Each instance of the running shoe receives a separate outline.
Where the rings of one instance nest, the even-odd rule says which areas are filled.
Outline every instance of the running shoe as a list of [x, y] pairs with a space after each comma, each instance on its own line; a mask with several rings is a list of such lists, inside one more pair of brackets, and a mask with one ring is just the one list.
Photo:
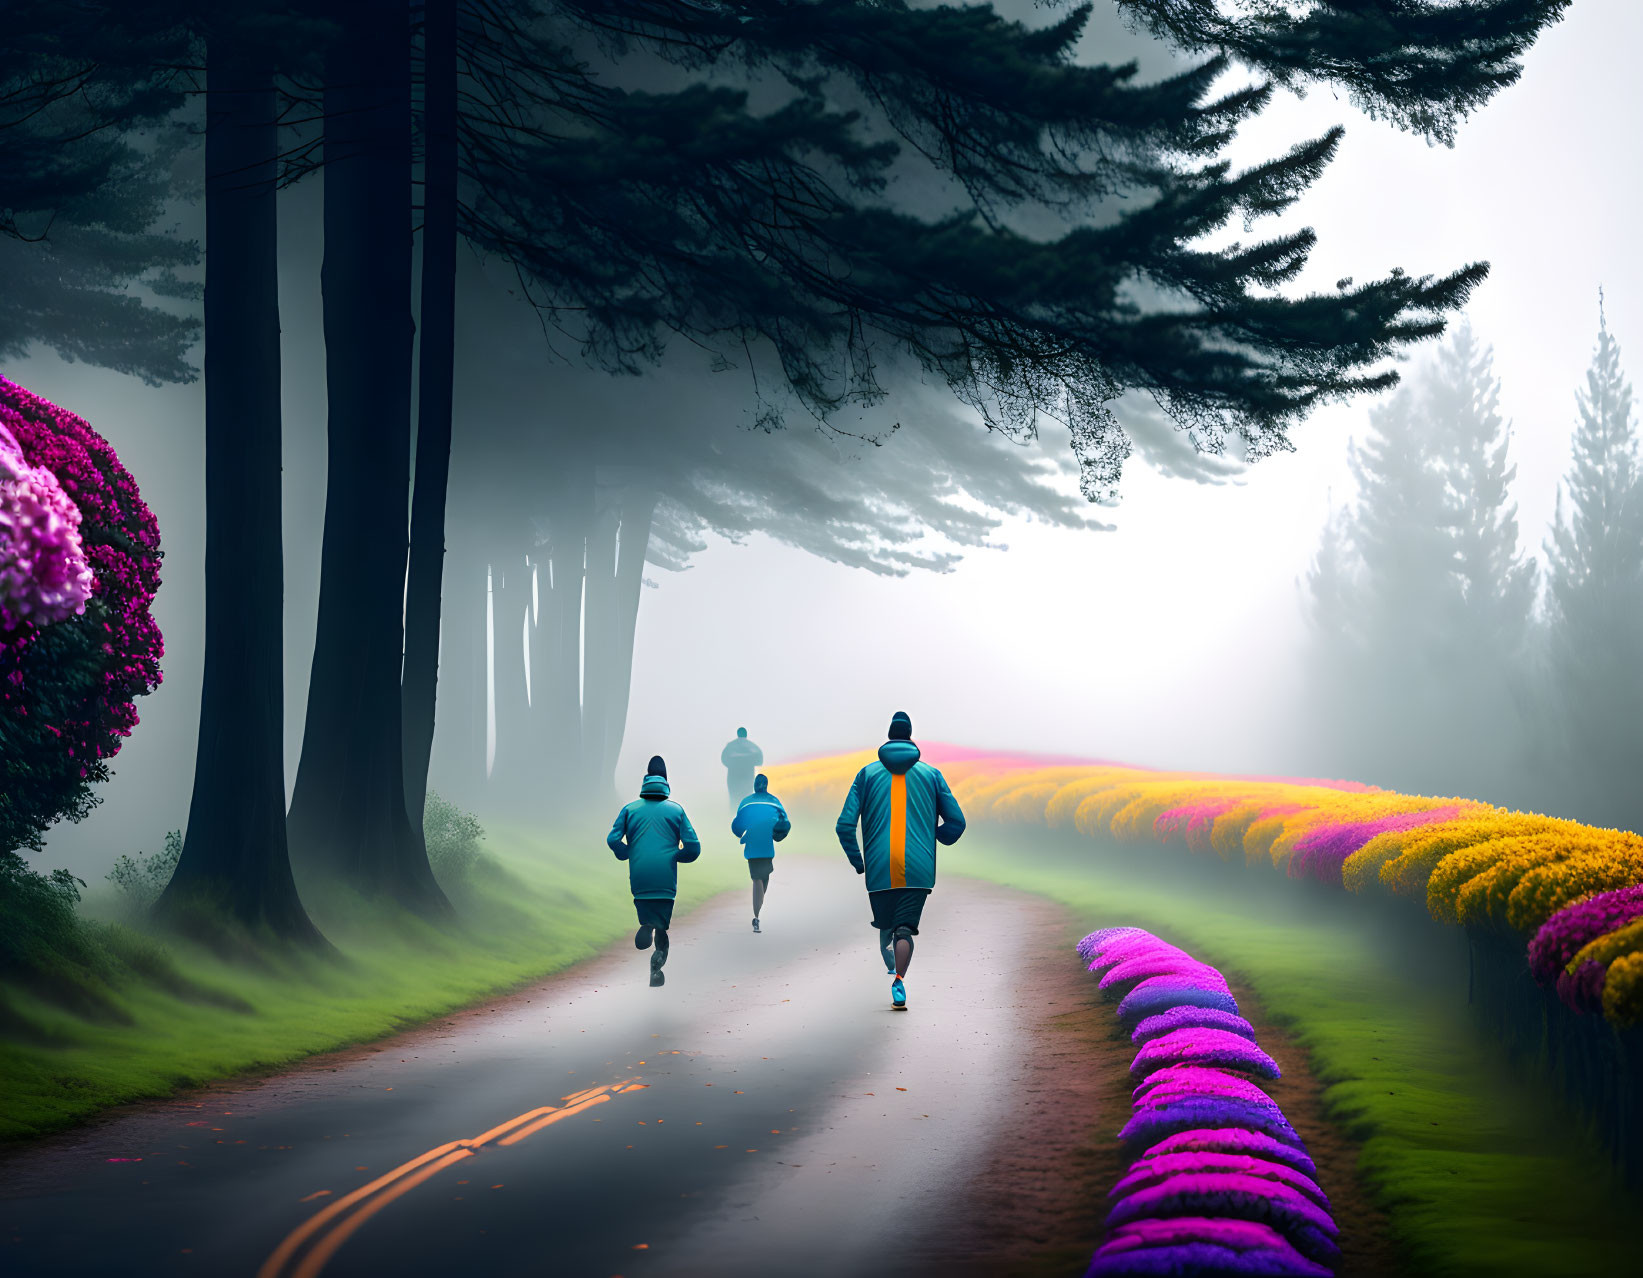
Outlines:
[[756, 934], [761, 933], [761, 926], [760, 921], [756, 916], [752, 921], [752, 931]]
[[906, 990], [903, 980], [898, 976], [893, 979], [891, 986], [891, 999], [893, 1010], [906, 1010]]
[[652, 947], [653, 926], [645, 925], [638, 928], [635, 934], [634, 940], [635, 948], [642, 951]]

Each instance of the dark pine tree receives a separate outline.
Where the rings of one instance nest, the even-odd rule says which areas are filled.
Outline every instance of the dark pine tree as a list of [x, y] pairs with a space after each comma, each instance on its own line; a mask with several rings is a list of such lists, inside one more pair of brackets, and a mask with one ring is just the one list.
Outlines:
[[361, 0], [338, 11], [338, 31], [326, 53], [323, 303], [328, 405], [328, 480], [317, 627], [302, 751], [288, 819], [292, 851], [301, 864], [343, 879], [369, 894], [435, 916], [450, 912], [407, 814], [403, 761], [401, 684], [407, 559], [412, 351], [411, 278], [411, 32], [406, 9], [390, 0]]
[[1316, 730], [1313, 745], [1335, 770], [1402, 788], [1504, 799], [1519, 761], [1510, 744], [1520, 738], [1529, 623], [1535, 595], [1535, 564], [1518, 549], [1516, 513], [1507, 491], [1516, 469], [1508, 461], [1509, 431], [1498, 411], [1499, 387], [1489, 353], [1463, 323], [1407, 388], [1371, 412], [1371, 435], [1350, 457], [1358, 488], [1356, 504], [1328, 526], [1308, 582], [1315, 636], [1308, 715]]
[[289, 862], [285, 821], [280, 347], [276, 208], [278, 103], [270, 48], [256, 30], [229, 21], [209, 38], [210, 72], [206, 98], [206, 558], [205, 660], [194, 785], [183, 851], [176, 871], [156, 907], [161, 916], [187, 928], [213, 927], [220, 912], [259, 932], [317, 948], [325, 945], [298, 898]]
[[423, 187], [424, 194], [417, 425], [405, 615], [405, 650], [402, 686], [403, 767], [407, 809], [414, 835], [420, 837], [435, 727], [455, 369], [456, 257], [458, 246], [458, 0], [428, 0], [424, 6]]
[[1552, 685], [1563, 728], [1553, 755], [1560, 786], [1574, 815], [1586, 820], [1643, 829], [1643, 803], [1637, 794], [1636, 763], [1643, 755], [1643, 681], [1636, 660], [1643, 647], [1643, 477], [1631, 387], [1622, 370], [1620, 348], [1603, 321], [1584, 390], [1577, 394], [1579, 421], [1573, 440], [1573, 460], [1560, 491], [1556, 521], [1548, 546], [1548, 655]]
[[[1283, 297], [1314, 244], [1308, 231], [1207, 251], [1198, 244], [1231, 220], [1281, 212], [1315, 179], [1339, 144], [1335, 130], [1265, 164], [1237, 172], [1219, 157], [1239, 122], [1262, 110], [1278, 80], [1342, 81], [1371, 108], [1436, 138], [1518, 73], [1521, 53], [1564, 8], [1564, 0], [1310, 4], [1224, 20], [1211, 7], [1175, 0], [1129, 6], [1166, 41], [1206, 55], [1188, 71], [1154, 85], [1138, 84], [1134, 66], [1077, 66], [1071, 59], [1089, 8], [1035, 31], [980, 6], [929, 9], [890, 3], [690, 5], [649, 0], [593, 5], [561, 1], [525, 14], [490, 6], [465, 8], [457, 42], [464, 71], [459, 224], [471, 243], [514, 261], [547, 316], [604, 366], [634, 372], [661, 353], [663, 333], [683, 332], [730, 357], [769, 362], [786, 395], [822, 417], [880, 397], [879, 373], [919, 364], [1002, 429], [1030, 435], [1046, 417], [1069, 424], [1089, 496], [1110, 496], [1130, 445], [1108, 404], [1129, 388], [1149, 393], [1207, 449], [1236, 436], [1256, 455], [1287, 446], [1286, 427], [1324, 400], [1390, 385], [1387, 355], [1436, 332], [1485, 272], [1477, 265], [1438, 279], [1401, 274], [1321, 296]], [[351, 568], [346, 626], [326, 585], [304, 756], [292, 813], [309, 837], [384, 848], [408, 840], [387, 796], [383, 750], [403, 751], [398, 732], [356, 728], [363, 705], [332, 678], [376, 662], [397, 673], [404, 569], [387, 554], [351, 564], [353, 527], [330, 510], [359, 499], [357, 470], [332, 465], [325, 580]], [[896, 164], [923, 165], [958, 191], [957, 212], [930, 218], [896, 205], [887, 179]], [[615, 84], [668, 60], [707, 81], [664, 92], [624, 91]], [[383, 63], [398, 62], [402, 22], [364, 5]], [[360, 330], [403, 332], [397, 282]], [[1211, 88], [1235, 59], [1270, 78], [1216, 98]], [[781, 83], [786, 100], [755, 111], [737, 76]], [[1019, 218], [1063, 218], [1066, 234], [1033, 239], [1008, 229]], [[397, 455], [383, 435], [373, 478], [384, 490], [398, 483]], [[393, 858], [343, 849], [339, 858], [374, 876]], [[1094, 207], [1122, 191], [1129, 212], [1096, 225]], [[399, 383], [373, 383], [382, 405], [401, 403]], [[347, 767], [321, 767], [336, 751], [348, 741]], [[400, 243], [392, 222], [382, 222], [378, 238]]]

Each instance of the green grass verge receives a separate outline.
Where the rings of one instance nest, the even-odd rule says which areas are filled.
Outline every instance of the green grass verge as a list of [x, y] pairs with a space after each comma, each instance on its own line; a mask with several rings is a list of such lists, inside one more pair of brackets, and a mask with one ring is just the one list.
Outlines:
[[[159, 943], [128, 928], [90, 922], [91, 944], [108, 952], [105, 974], [81, 991], [83, 998], [48, 997], [15, 981], [0, 986], [0, 1140], [26, 1139], [68, 1126], [108, 1107], [245, 1072], [279, 1066], [313, 1054], [377, 1038], [552, 973], [593, 954], [635, 926], [624, 865], [613, 859], [597, 837], [572, 849], [506, 828], [489, 834], [485, 854], [456, 896], [462, 918], [458, 929], [439, 929], [402, 917], [387, 921], [362, 911], [314, 910], [316, 919], [344, 957], [341, 963], [271, 957], [264, 964], [231, 966], [205, 950], [171, 939]], [[680, 911], [747, 879], [743, 861], [736, 848], [680, 868]]]
[[974, 828], [944, 860], [945, 867], [1053, 898], [1071, 907], [1080, 933], [1126, 923], [1151, 929], [1246, 982], [1267, 1011], [1307, 1052], [1325, 1088], [1326, 1111], [1361, 1145], [1360, 1169], [1371, 1195], [1388, 1213], [1394, 1242], [1419, 1273], [1584, 1278], [1635, 1272], [1640, 1202], [1622, 1188], [1606, 1156], [1551, 1094], [1507, 1072], [1497, 1047], [1475, 1027], [1467, 1005], [1467, 957], [1457, 932], [1383, 903], [1173, 849], [1107, 845], [1048, 833]]

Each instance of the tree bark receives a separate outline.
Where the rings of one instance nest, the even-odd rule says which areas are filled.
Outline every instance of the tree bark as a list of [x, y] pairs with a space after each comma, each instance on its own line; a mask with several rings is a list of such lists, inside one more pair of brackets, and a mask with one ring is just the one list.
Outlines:
[[613, 491], [596, 492], [596, 510], [586, 543], [583, 698], [581, 709], [581, 793], [588, 801], [606, 798], [597, 789], [610, 781], [611, 774], [605, 766], [617, 677], [620, 619], [618, 614], [616, 573], [617, 541], [620, 519], [619, 494]]
[[531, 572], [522, 537], [504, 541], [491, 560], [495, 625], [494, 671], [495, 675], [496, 756], [488, 788], [491, 804], [516, 816], [534, 816], [536, 793], [531, 714], [532, 694], [539, 694], [538, 673], [533, 667], [531, 685], [527, 691], [524, 655], [531, 601]]
[[589, 533], [594, 511], [592, 467], [572, 466], [563, 473], [561, 486], [551, 509], [548, 554], [553, 593], [555, 636], [551, 643], [553, 661], [542, 673], [544, 695], [532, 706], [549, 798], [559, 819], [571, 815], [569, 809], [579, 806], [587, 773], [583, 763], [582, 703], [582, 671], [584, 628], [584, 594]]
[[622, 502], [614, 597], [617, 620], [615, 655], [610, 672], [612, 695], [609, 704], [600, 777], [619, 792], [615, 779], [615, 769], [624, 739], [630, 696], [637, 620], [643, 591], [643, 571], [653, 517], [659, 499], [653, 491], [629, 489]]
[[445, 527], [452, 427], [457, 226], [457, 0], [427, 0], [425, 7], [425, 149], [419, 407], [405, 615], [405, 649], [402, 688], [404, 779], [407, 809], [413, 833], [420, 839], [436, 717]]
[[340, 877], [372, 897], [386, 897], [431, 916], [451, 912], [407, 815], [402, 737], [401, 683], [406, 575], [412, 325], [410, 311], [410, 38], [406, 10], [388, 0], [363, 0], [339, 11], [341, 33], [327, 59], [322, 296], [327, 363], [328, 481], [317, 629], [302, 753], [289, 820], [293, 850], [304, 862]]
[[288, 859], [283, 750], [283, 586], [280, 361], [276, 200], [277, 108], [272, 68], [229, 36], [212, 39], [207, 92], [205, 346], [205, 657], [195, 775], [182, 857], [157, 906], [158, 915], [184, 927], [214, 922], [206, 911], [224, 910], [239, 923], [314, 947], [327, 947], [299, 900]]
[[429, 786], [463, 807], [472, 809], [484, 805], [486, 789], [486, 570], [484, 555], [464, 537], [454, 536], [441, 586], [442, 598], [438, 668], [440, 674], [438, 722], [432, 745]]

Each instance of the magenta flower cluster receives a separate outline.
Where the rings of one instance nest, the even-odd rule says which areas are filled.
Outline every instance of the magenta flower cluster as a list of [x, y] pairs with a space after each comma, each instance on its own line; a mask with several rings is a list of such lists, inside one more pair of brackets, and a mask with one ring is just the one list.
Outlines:
[[[1643, 885], [1635, 885], [1597, 894], [1567, 906], [1552, 915], [1536, 932], [1528, 946], [1529, 966], [1535, 980], [1543, 985], [1558, 984], [1562, 993], [1573, 978], [1565, 975], [1565, 969], [1578, 952], [1597, 939], [1643, 917]], [[1597, 994], [1599, 1010], [1601, 1006], [1601, 984], [1599, 980]], [[1588, 966], [1603, 968], [1603, 964], [1582, 964]]]
[[0, 420], [0, 632], [11, 632], [26, 624], [42, 626], [82, 613], [91, 594], [92, 574], [80, 537], [81, 514], [50, 470], [30, 465], [12, 432]]
[[1286, 872], [1292, 877], [1312, 877], [1335, 886], [1343, 885], [1342, 868], [1346, 860], [1375, 837], [1383, 833], [1453, 819], [1462, 811], [1458, 804], [1416, 811], [1397, 813], [1370, 820], [1350, 822], [1326, 822], [1296, 841]]
[[[112, 447], [80, 418], [0, 376], [0, 425], [32, 473], [51, 475], [67, 503], [78, 511], [77, 539], [88, 574], [89, 597], [60, 616], [78, 578], [69, 536], [61, 526], [54, 533], [61, 548], [56, 558], [46, 557], [58, 603], [41, 615], [13, 610], [0, 634], [0, 713], [10, 738], [30, 741], [30, 748], [49, 750], [53, 758], [24, 761], [31, 775], [45, 775], [65, 769], [83, 781], [100, 772], [99, 762], [113, 756], [138, 720], [133, 698], [153, 691], [161, 682], [162, 636], [149, 608], [159, 585], [160, 542], [157, 522]], [[45, 670], [30, 655], [64, 625], [92, 627], [92, 641], [84, 646], [94, 659], [95, 673], [66, 698], [58, 686], [47, 709], [34, 682], [62, 672]], [[60, 506], [59, 517], [73, 522]]]
[[1114, 928], [1091, 933], [1077, 947], [1108, 993], [1121, 996], [1118, 1013], [1138, 1050], [1132, 1063], [1132, 1115], [1118, 1136], [1136, 1156], [1110, 1194], [1109, 1234], [1092, 1259], [1087, 1277], [1164, 1274], [1208, 1278], [1224, 1275], [1328, 1275], [1339, 1254], [1329, 1200], [1316, 1181], [1316, 1168], [1302, 1141], [1258, 1080], [1280, 1078], [1279, 1066], [1257, 1043], [1221, 972], [1139, 928]]

